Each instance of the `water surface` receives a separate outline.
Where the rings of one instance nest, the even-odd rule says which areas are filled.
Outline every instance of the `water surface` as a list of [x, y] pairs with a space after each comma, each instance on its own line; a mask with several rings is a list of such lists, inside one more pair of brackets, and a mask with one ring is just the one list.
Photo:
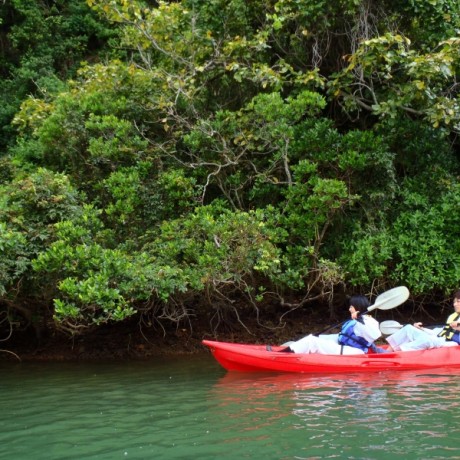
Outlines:
[[0, 368], [0, 459], [184, 459], [344, 459], [460, 459], [458, 432], [460, 421], [458, 397], [460, 370], [454, 372], [444, 369], [434, 373], [396, 372], [361, 375], [323, 375], [226, 373], [208, 353], [199, 356], [131, 363], [87, 364], [36, 363], [2, 364]]

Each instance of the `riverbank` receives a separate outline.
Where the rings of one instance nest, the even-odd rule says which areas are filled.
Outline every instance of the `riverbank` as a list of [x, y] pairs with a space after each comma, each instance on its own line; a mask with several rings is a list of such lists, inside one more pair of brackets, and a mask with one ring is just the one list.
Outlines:
[[[245, 343], [256, 343], [279, 344], [301, 337], [309, 333], [317, 333], [340, 321], [328, 321], [319, 314], [309, 313], [299, 311], [289, 316], [284, 323], [280, 324], [268, 319], [257, 321], [252, 317], [244, 318], [243, 324], [233, 323], [231, 328], [221, 326], [214, 333], [208, 318], [195, 318], [191, 324], [176, 326], [172, 324], [160, 325], [147, 325], [135, 318], [124, 322], [101, 326], [80, 336], [71, 337], [57, 331], [48, 331], [38, 340], [33, 331], [15, 332], [10, 340], [1, 342], [0, 361], [86, 361], [148, 360], [163, 355], [194, 354], [207, 351], [201, 343], [203, 339]], [[395, 319], [402, 322], [412, 322], [413, 311], [397, 310], [392, 311], [391, 316], [379, 314], [378, 320]], [[432, 323], [434, 318], [432, 316], [424, 318], [427, 324]], [[417, 315], [417, 320], [425, 321], [422, 316]], [[438, 320], [442, 321], [443, 315]]]
[[10, 340], [0, 343], [0, 361], [10, 360], [33, 361], [99, 361], [152, 359], [156, 356], [165, 355], [193, 354], [208, 351], [200, 342], [204, 339], [248, 343], [263, 343], [278, 344], [309, 333], [323, 330], [331, 324], [312, 314], [308, 315], [298, 313], [291, 315], [282, 325], [266, 318], [258, 322], [252, 317], [243, 318], [242, 323], [234, 322], [228, 326], [221, 325], [214, 331], [208, 318], [195, 318], [191, 323], [177, 326], [171, 323], [160, 325], [147, 324], [137, 318], [123, 322], [100, 326], [79, 336], [72, 337], [59, 331], [47, 330], [38, 340], [33, 330], [19, 332], [15, 331]]

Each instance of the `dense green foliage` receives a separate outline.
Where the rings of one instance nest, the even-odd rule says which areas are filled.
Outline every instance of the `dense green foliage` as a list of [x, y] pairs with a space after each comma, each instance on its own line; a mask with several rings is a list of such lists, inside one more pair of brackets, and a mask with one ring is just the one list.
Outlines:
[[459, 152], [460, 114], [458, 81], [460, 64], [460, 14], [456, 0], [431, 1], [291, 0], [193, 0], [171, 1], [85, 0], [35, 2], [8, 0], [0, 6], [2, 28], [2, 84], [0, 206], [0, 309], [9, 324], [27, 321], [35, 325], [53, 317], [56, 326], [75, 334], [84, 328], [141, 314], [151, 322], [190, 322], [195, 314], [208, 314], [213, 328], [241, 317], [241, 312], [249, 306], [259, 319], [266, 304], [277, 305], [280, 317], [294, 307], [329, 301], [338, 288], [370, 292], [405, 283], [414, 295], [451, 292], [460, 280], [460, 221]]

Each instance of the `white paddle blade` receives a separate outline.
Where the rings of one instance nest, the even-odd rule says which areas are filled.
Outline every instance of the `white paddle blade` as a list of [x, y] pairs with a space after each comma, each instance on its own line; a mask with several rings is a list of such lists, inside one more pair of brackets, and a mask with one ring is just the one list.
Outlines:
[[381, 331], [383, 335], [391, 335], [399, 331], [403, 326], [399, 322], [392, 320], [387, 320], [389, 321], [385, 321], [381, 322], [379, 326]]
[[367, 309], [368, 312], [377, 309], [386, 310], [394, 308], [400, 305], [405, 302], [408, 298], [410, 294], [408, 288], [404, 286], [399, 286], [383, 293], [377, 297], [374, 304]]

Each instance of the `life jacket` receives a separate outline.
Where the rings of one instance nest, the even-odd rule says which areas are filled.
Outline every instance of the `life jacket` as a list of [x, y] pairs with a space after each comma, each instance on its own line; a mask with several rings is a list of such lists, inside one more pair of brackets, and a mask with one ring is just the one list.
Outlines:
[[[447, 340], [454, 341], [458, 342], [458, 336], [459, 336], [458, 332], [453, 329], [449, 324], [455, 321], [458, 321], [460, 317], [460, 314], [454, 312], [447, 318], [446, 323], [446, 324], [442, 330], [438, 335], [439, 337], [443, 337]], [[456, 335], [457, 340], [456, 341], [454, 337], [455, 333]]]
[[367, 341], [362, 337], [359, 336], [354, 333], [354, 327], [357, 321], [352, 319], [344, 323], [338, 338], [338, 343], [341, 345], [345, 345], [360, 349], [367, 353], [370, 346], [371, 348], [372, 343]]

